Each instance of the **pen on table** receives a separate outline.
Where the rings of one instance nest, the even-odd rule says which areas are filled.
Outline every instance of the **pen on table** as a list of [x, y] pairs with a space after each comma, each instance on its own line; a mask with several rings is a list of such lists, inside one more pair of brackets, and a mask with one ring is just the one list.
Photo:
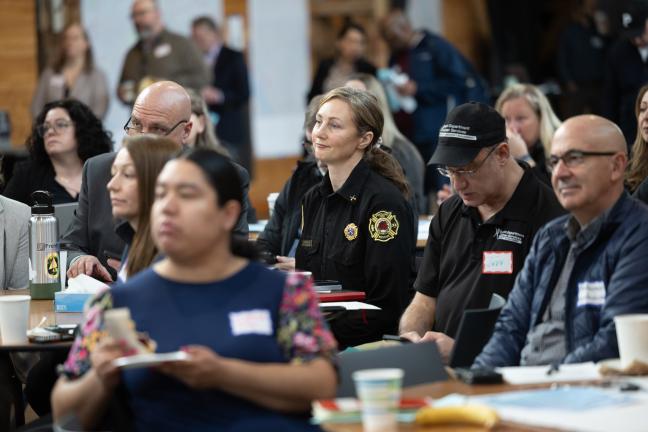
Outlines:
[[551, 375], [559, 371], [559, 363], [552, 363], [549, 367], [546, 373], [546, 375]]

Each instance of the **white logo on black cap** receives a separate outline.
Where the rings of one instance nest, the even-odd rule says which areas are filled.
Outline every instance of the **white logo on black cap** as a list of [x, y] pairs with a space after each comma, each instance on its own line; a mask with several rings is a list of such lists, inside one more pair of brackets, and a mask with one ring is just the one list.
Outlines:
[[469, 134], [470, 126], [466, 126], [450, 124], [444, 124], [439, 133], [439, 137], [454, 138], [475, 141], [477, 140], [477, 136]]

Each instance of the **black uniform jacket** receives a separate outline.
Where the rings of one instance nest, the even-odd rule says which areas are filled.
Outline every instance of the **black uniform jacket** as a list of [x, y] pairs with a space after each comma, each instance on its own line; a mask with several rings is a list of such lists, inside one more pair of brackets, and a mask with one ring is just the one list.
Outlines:
[[296, 268], [313, 272], [314, 279], [340, 280], [343, 289], [365, 291], [367, 303], [380, 307], [381, 311], [347, 311], [329, 323], [341, 348], [380, 339], [383, 333], [396, 332], [399, 318], [409, 299], [409, 280], [412, 273], [416, 239], [413, 212], [406, 199], [392, 182], [371, 170], [365, 161], [361, 159], [341, 188], [334, 192], [328, 175], [323, 178], [322, 183], [309, 191], [302, 202], [303, 212], [303, 230], [296, 256]]

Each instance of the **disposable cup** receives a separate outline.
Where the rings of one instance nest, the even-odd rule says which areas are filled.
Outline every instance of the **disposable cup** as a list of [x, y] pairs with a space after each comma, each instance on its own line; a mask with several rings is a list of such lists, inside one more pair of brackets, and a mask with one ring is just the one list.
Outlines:
[[27, 332], [29, 321], [29, 309], [31, 297], [27, 295], [4, 295], [0, 297], [0, 337], [3, 344], [8, 345], [27, 343]]
[[403, 374], [403, 369], [391, 368], [389, 369], [372, 369], [360, 370], [353, 373], [357, 396], [361, 402], [363, 430], [367, 432], [389, 432], [397, 430], [397, 415], [401, 392]]
[[648, 314], [631, 314], [614, 317], [621, 363], [621, 368], [626, 368], [634, 361], [639, 361], [648, 365]]

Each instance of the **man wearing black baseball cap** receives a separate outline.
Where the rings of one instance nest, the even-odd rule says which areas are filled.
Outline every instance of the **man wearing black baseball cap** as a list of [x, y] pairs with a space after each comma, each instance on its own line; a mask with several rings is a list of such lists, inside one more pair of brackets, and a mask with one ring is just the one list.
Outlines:
[[501, 115], [488, 105], [472, 102], [457, 107], [449, 113], [440, 131], [438, 145], [430, 161], [442, 175], [449, 177], [456, 194], [444, 202], [432, 222], [422, 264], [414, 285], [417, 293], [401, 318], [400, 334], [414, 342], [436, 340], [446, 361], [453, 347], [455, 335], [464, 310], [488, 307], [492, 294], [507, 296], [530, 248], [535, 232], [548, 221], [564, 213], [552, 190], [538, 179], [524, 162], [517, 162], [512, 156], [507, 142], [505, 122]]

